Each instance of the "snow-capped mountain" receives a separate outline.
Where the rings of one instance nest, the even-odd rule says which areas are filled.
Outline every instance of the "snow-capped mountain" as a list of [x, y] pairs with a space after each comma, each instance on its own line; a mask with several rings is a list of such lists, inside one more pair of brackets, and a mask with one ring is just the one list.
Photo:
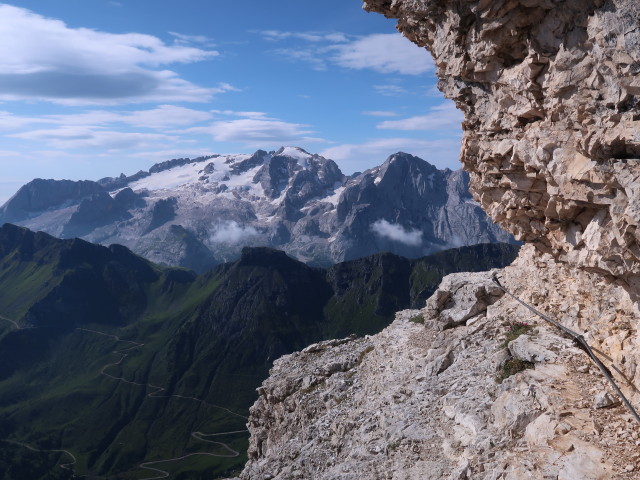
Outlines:
[[243, 246], [268, 246], [278, 248], [303, 261], [318, 265], [325, 265], [382, 251], [389, 251], [409, 257], [419, 257], [441, 249], [479, 243], [512, 241], [510, 236], [492, 223], [468, 193], [468, 176], [462, 171], [440, 170], [421, 159], [404, 153], [393, 154], [381, 166], [347, 177], [333, 161], [295, 147], [284, 147], [277, 151], [268, 152], [260, 150], [251, 155], [216, 155], [194, 159], [174, 159], [154, 165], [148, 172], [141, 171], [134, 175], [79, 182], [36, 179], [21, 188], [0, 210], [0, 223], [9, 222], [64, 238], [77, 237], [104, 244], [120, 243], [152, 261], [204, 271], [215, 264], [237, 258]]

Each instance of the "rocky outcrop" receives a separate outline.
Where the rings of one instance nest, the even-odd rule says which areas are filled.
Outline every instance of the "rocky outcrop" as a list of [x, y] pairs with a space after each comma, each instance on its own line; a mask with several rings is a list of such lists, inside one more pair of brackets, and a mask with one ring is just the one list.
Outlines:
[[79, 204], [82, 200], [95, 194], [105, 193], [104, 189], [97, 183], [92, 181], [80, 181], [35, 179], [24, 186], [0, 208], [0, 219], [1, 223], [23, 221], [31, 217], [36, 216], [49, 209], [61, 210], [73, 205]]
[[487, 213], [516, 237], [561, 260], [586, 269], [612, 275], [637, 287], [640, 270], [640, 233], [637, 229], [640, 218], [640, 144], [638, 102], [640, 91], [640, 5], [634, 0], [448, 0], [364, 0], [366, 9], [398, 19], [398, 29], [412, 41], [431, 50], [437, 69], [439, 88], [465, 112], [462, 163], [471, 176], [471, 191]]
[[[290, 478], [328, 480], [373, 479], [565, 479], [584, 480], [637, 478], [640, 471], [640, 428], [617, 402], [594, 405], [598, 398], [612, 397], [604, 378], [573, 343], [494, 286], [490, 273], [448, 275], [423, 309], [400, 312], [391, 326], [376, 336], [320, 343], [276, 361], [269, 377], [258, 391], [260, 397], [251, 410], [249, 460], [239, 479], [245, 480]], [[618, 366], [613, 375], [631, 396], [639, 379], [637, 347], [637, 327], [618, 321], [639, 312], [627, 293], [592, 276], [574, 279], [583, 272], [555, 261], [550, 255], [539, 255], [529, 245], [514, 265], [493, 273], [519, 297], [577, 329], [585, 330], [589, 342]]]
[[176, 215], [176, 211], [177, 199], [173, 197], [161, 199], [155, 203], [151, 212], [151, 217], [150, 222], [145, 232], [146, 233], [150, 232], [174, 219]]

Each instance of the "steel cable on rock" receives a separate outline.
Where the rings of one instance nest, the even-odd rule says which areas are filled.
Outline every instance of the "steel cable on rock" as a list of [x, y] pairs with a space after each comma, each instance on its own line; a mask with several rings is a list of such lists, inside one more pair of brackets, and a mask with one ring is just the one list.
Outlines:
[[505, 288], [500, 282], [495, 273], [491, 279], [502, 291], [536, 315], [540, 317], [560, 330], [565, 334], [571, 337], [578, 348], [585, 352], [602, 373], [609, 382], [627, 409], [635, 419], [638, 424], [640, 424], [640, 416], [623, 393], [613, 378], [610, 371], [595, 354], [586, 341], [583, 335], [565, 326], [529, 305], [517, 297]]

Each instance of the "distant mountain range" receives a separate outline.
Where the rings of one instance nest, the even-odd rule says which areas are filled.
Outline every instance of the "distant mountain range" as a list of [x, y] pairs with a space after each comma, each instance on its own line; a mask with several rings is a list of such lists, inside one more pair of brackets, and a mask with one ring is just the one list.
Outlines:
[[468, 175], [462, 171], [440, 170], [421, 159], [405, 153], [392, 154], [381, 166], [346, 177], [335, 162], [294, 147], [284, 147], [277, 151], [268, 152], [260, 150], [251, 155], [217, 155], [192, 159], [176, 159], [156, 164], [147, 172], [92, 181], [63, 181], [37, 179], [25, 185], [0, 208], [0, 223], [9, 222], [46, 232], [60, 238], [78, 237], [101, 244], [122, 244], [155, 263], [186, 267], [201, 273], [215, 265], [238, 258], [243, 246], [265, 246], [279, 249], [308, 264], [324, 266], [385, 251], [411, 258], [416, 258], [447, 248], [480, 243], [513, 242], [509, 235], [491, 222], [468, 192]]
[[[256, 397], [255, 392], [274, 359], [323, 339], [376, 333], [389, 324], [397, 310], [423, 305], [446, 273], [482, 270], [511, 263], [518, 247], [504, 244], [487, 244], [445, 251], [413, 261], [386, 252], [321, 269], [308, 266], [279, 251], [266, 248], [244, 248], [239, 258], [198, 276], [189, 270], [156, 266], [121, 246], [104, 247], [76, 239], [63, 240], [6, 223], [0, 230], [0, 479], [57, 480], [71, 478], [71, 471], [54, 466], [70, 462], [70, 454], [77, 458], [74, 468], [79, 475], [124, 479], [149, 478], [138, 466], [144, 461], [159, 461], [204, 451], [220, 456], [195, 456], [181, 461], [156, 464], [178, 478], [218, 478], [243, 465], [247, 442], [244, 417]], [[205, 443], [195, 432], [220, 435], [203, 438], [223, 443]]]

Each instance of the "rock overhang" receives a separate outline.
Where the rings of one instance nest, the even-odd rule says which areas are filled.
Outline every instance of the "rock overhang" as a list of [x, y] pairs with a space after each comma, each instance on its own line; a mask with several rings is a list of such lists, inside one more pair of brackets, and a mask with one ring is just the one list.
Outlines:
[[364, 0], [364, 8], [398, 19], [398, 30], [418, 45], [428, 48], [434, 59], [440, 88], [465, 114], [461, 161], [470, 174], [472, 194], [492, 218], [516, 237], [565, 262], [615, 278], [635, 288], [640, 274], [640, 249], [638, 227], [640, 219], [640, 45], [640, 6], [634, 0], [457, 0], [441, 1], [419, 0]]

